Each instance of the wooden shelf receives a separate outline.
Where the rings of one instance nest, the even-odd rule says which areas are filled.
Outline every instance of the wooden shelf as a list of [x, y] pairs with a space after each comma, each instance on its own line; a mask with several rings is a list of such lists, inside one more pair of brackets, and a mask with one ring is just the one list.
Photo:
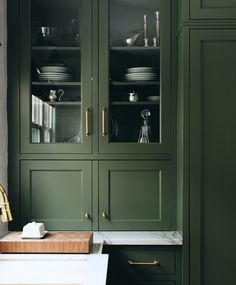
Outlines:
[[73, 81], [74, 82], [68, 81], [32, 81], [32, 85], [36, 85], [47, 86], [53, 85], [68, 86], [80, 86], [81, 84], [81, 82]]

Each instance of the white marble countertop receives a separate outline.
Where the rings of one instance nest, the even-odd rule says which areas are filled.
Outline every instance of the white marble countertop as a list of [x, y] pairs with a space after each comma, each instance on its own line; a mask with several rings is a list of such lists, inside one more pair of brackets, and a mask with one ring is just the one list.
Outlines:
[[[119, 231], [110, 232], [106, 231], [102, 231], [96, 232], [95, 230], [93, 238], [95, 247], [99, 252], [99, 245], [103, 244], [110, 245], [183, 245], [181, 233], [175, 231]], [[100, 249], [100, 253], [101, 251], [103, 249]]]

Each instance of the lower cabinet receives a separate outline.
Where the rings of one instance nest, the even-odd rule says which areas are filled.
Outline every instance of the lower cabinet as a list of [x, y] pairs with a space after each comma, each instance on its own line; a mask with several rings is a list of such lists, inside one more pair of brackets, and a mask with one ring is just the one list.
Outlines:
[[99, 230], [170, 230], [170, 226], [171, 216], [170, 211], [171, 173], [171, 163], [166, 161], [162, 162], [152, 161], [103, 161], [99, 163], [99, 207], [100, 211]]
[[31, 221], [43, 222], [48, 230], [167, 230], [171, 230], [171, 181], [171, 163], [167, 161], [82, 161], [56, 160], [25, 160], [21, 162], [21, 216], [20, 227]]
[[30, 221], [37, 221], [45, 223], [46, 229], [55, 230], [92, 230], [92, 222], [90, 218], [92, 215], [92, 161], [49, 161], [45, 160], [43, 161], [21, 161], [21, 222], [22, 226]]
[[174, 285], [181, 285], [181, 246], [104, 246], [104, 253], [109, 253], [109, 261], [108, 270], [107, 285], [116, 285], [120, 284], [127, 285]]

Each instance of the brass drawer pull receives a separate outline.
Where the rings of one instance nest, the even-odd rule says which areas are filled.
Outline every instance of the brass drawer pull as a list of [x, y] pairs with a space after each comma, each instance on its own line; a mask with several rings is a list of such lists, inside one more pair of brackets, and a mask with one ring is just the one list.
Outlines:
[[104, 106], [102, 109], [102, 131], [101, 129], [102, 136], [106, 136], [107, 132], [106, 134], [106, 125], [105, 121], [106, 109]]
[[89, 115], [90, 109], [89, 108], [85, 108], [85, 135], [88, 136], [90, 135], [89, 128]]
[[147, 265], [156, 266], [160, 266], [160, 265], [159, 261], [154, 260], [153, 262], [135, 262], [130, 260], [127, 262], [131, 265]]

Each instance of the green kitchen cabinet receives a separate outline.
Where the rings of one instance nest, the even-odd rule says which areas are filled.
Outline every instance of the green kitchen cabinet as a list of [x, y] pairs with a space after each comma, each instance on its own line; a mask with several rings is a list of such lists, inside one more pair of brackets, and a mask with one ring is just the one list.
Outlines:
[[[172, 44], [175, 32], [173, 28], [175, 19], [170, 20], [173, 14], [171, 0], [153, 1], [139, 1], [131, 0], [127, 1], [111, 0], [63, 0], [59, 2], [55, 0], [21, 0], [19, 7], [19, 82], [19, 99], [20, 153], [81, 154], [93, 155], [112, 154], [134, 154], [171, 153], [173, 144], [171, 130], [172, 111], [171, 95], [172, 65], [171, 59], [173, 53]], [[14, 5], [14, 1], [10, 0], [9, 8]], [[16, 51], [18, 46], [11, 46]]]
[[26, 223], [32, 220], [44, 222], [49, 230], [85, 230], [89, 229], [102, 230], [168, 230], [175, 229], [176, 212], [175, 167], [176, 128], [174, 124], [176, 113], [176, 53], [176, 31], [177, 13], [174, 1], [168, 0], [127, 0], [123, 1], [115, 0], [8, 0], [8, 80], [9, 84], [8, 95], [9, 135], [9, 191], [16, 218], [11, 229], [19, 230]]
[[[171, 118], [170, 114], [171, 106], [170, 99], [171, 87], [171, 56], [172, 28], [170, 19], [172, 14], [171, 1], [136, 1], [102, 0], [99, 4], [99, 16], [101, 20], [99, 28], [99, 102], [101, 133], [99, 137], [99, 153], [167, 153], [171, 151], [170, 130]], [[145, 32], [145, 20], [147, 24], [147, 32]]]
[[92, 230], [92, 163], [88, 161], [36, 161], [21, 161], [21, 226], [31, 221], [39, 221], [44, 223], [46, 228], [52, 230]]
[[235, 171], [236, 159], [235, 107], [236, 102], [235, 91], [236, 57], [236, 30], [231, 27], [220, 28], [216, 27], [205, 27], [199, 28], [185, 27], [181, 33], [183, 54], [180, 91], [182, 98], [182, 115], [183, 119], [182, 140], [186, 148], [182, 149], [182, 172], [183, 178], [178, 178], [182, 183], [184, 195], [184, 212], [189, 213], [189, 217], [185, 219], [184, 239], [186, 242], [184, 248], [186, 248], [184, 269], [187, 273], [189, 265], [189, 277], [185, 272], [186, 284], [195, 285], [212, 285], [231, 284], [235, 283], [234, 267], [235, 263], [234, 253], [236, 249], [235, 243], [236, 233], [235, 219], [236, 215], [235, 201], [236, 197], [235, 191], [236, 183]]
[[[189, 21], [199, 20], [203, 21], [207, 20], [235, 20], [236, 16], [236, 1], [234, 0], [180, 0], [179, 3], [179, 20]], [[207, 25], [207, 21], [205, 22]]]
[[133, 246], [110, 246], [104, 246], [103, 252], [109, 254], [109, 260], [107, 281], [107, 285], [125, 284], [138, 285], [182, 285], [181, 277], [182, 273], [181, 260], [181, 247], [177, 246], [150, 246], [145, 245]]
[[99, 230], [171, 230], [171, 196], [173, 199], [173, 185], [171, 182], [172, 172], [171, 163], [167, 162], [147, 161], [101, 161], [99, 164]]
[[60, 1], [50, 0], [25, 0], [20, 2], [20, 59], [19, 63], [20, 69], [20, 143], [22, 153], [92, 153], [91, 123], [92, 85], [91, 81], [92, 73], [92, 0], [64, 0]]

